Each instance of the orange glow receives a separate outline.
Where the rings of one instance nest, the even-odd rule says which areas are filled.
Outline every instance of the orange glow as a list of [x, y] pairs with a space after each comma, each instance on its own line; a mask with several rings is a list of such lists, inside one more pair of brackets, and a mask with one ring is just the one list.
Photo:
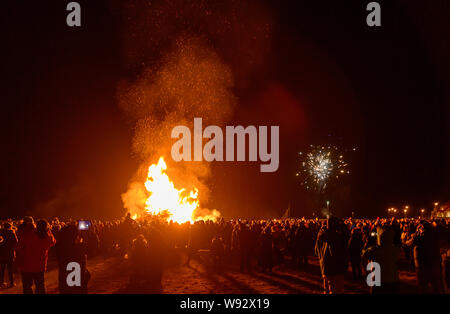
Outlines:
[[167, 216], [167, 220], [172, 220], [179, 223], [189, 222], [193, 222], [193, 212], [197, 209], [199, 204], [198, 199], [198, 190], [194, 188], [194, 190], [188, 193], [183, 189], [176, 189], [173, 183], [165, 172], [167, 170], [167, 166], [162, 156], [160, 158], [157, 164], [153, 164], [149, 167], [147, 180], [145, 183], [145, 187], [150, 194], [145, 203], [145, 208], [148, 213], [155, 215], [160, 215]]
[[132, 220], [143, 219], [149, 215], [155, 215], [167, 221], [172, 221], [178, 223], [193, 222], [201, 220], [205, 221], [209, 220], [216, 221], [221, 215], [218, 210], [199, 207], [198, 190], [195, 186], [190, 192], [183, 188], [179, 189], [175, 188], [175, 184], [166, 173], [167, 165], [163, 157], [160, 157], [158, 162], [149, 166], [147, 174], [147, 178], [144, 184], [136, 182], [130, 185], [129, 190], [122, 196], [125, 206], [130, 211]]

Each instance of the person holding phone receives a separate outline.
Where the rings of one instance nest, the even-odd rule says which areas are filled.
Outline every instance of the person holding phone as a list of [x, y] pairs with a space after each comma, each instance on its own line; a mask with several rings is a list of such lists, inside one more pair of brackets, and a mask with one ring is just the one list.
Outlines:
[[394, 242], [395, 232], [391, 227], [384, 228], [379, 225], [374, 236], [377, 240], [377, 245], [370, 247], [362, 253], [365, 260], [369, 262], [375, 262], [379, 264], [382, 272], [381, 279], [381, 286], [375, 286], [371, 287], [371, 294], [394, 294], [398, 292], [399, 285], [398, 262], [400, 255], [401, 247]]
[[[80, 241], [79, 230], [86, 230], [84, 225], [80, 227], [80, 223], [78, 226], [78, 231], [76, 226], [72, 225], [67, 226], [61, 229], [60, 236], [56, 249], [59, 269], [58, 273], [59, 285], [59, 290], [61, 294], [88, 294], [88, 282], [90, 278], [90, 274], [86, 267], [87, 263], [87, 250], [86, 243]], [[67, 278], [72, 275], [76, 277], [78, 275], [80, 280], [79, 284], [69, 285]], [[77, 263], [75, 269], [69, 266], [70, 263]], [[74, 271], [80, 273], [73, 273]]]

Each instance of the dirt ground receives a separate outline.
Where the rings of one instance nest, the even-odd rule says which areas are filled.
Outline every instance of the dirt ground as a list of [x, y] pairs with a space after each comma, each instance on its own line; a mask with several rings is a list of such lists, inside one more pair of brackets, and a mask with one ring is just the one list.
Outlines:
[[[88, 262], [88, 268], [91, 274], [91, 279], [89, 283], [89, 293], [96, 294], [137, 293], [193, 294], [226, 293], [234, 294], [243, 293], [294, 294], [315, 294], [322, 293], [322, 281], [317, 259], [312, 259], [309, 266], [302, 271], [293, 266], [275, 267], [272, 273], [263, 273], [255, 270], [252, 274], [242, 273], [236, 269], [228, 267], [224, 270], [213, 270], [208, 267], [207, 257], [201, 255], [190, 261], [188, 266], [185, 262], [185, 256], [182, 256], [178, 263], [166, 269], [163, 274], [162, 288], [152, 287], [147, 284], [132, 287], [129, 283], [128, 261], [118, 257], [96, 257]], [[401, 270], [400, 275], [402, 293], [417, 293], [416, 280], [414, 272], [410, 270]], [[357, 282], [353, 280], [349, 272], [346, 277], [345, 292], [351, 294], [367, 293], [368, 289], [365, 281]], [[46, 276], [46, 283], [47, 293], [58, 293], [57, 270], [54, 264], [50, 263]], [[22, 294], [22, 287], [19, 276], [16, 276], [17, 287], [0, 289], [0, 294]]]

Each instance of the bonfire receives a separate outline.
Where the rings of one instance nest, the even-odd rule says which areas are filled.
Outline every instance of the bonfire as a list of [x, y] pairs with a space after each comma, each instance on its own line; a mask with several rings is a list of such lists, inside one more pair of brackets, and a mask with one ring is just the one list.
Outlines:
[[157, 164], [153, 164], [149, 167], [147, 180], [145, 184], [146, 189], [150, 194], [145, 203], [145, 208], [147, 212], [153, 215], [158, 215], [166, 217], [169, 220], [180, 223], [188, 222], [193, 222], [194, 211], [198, 208], [199, 204], [198, 199], [198, 191], [195, 187], [194, 190], [188, 192], [185, 188], [180, 189], [176, 189], [173, 182], [170, 179], [166, 173], [167, 167], [163, 157], [160, 158]]

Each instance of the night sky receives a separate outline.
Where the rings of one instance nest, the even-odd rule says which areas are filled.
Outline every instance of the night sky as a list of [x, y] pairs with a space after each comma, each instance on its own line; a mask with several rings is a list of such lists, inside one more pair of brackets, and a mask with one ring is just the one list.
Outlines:
[[[383, 215], [388, 207], [410, 205], [413, 210], [424, 207], [430, 209], [433, 201], [450, 201], [450, 127], [448, 55], [449, 40], [448, 1], [379, 1], [382, 8], [382, 27], [373, 29], [366, 25], [365, 1], [257, 1], [255, 6], [269, 13], [273, 27], [270, 41], [263, 63], [242, 75], [239, 56], [233, 51], [233, 38], [213, 39], [209, 41], [235, 76], [234, 92], [239, 102], [230, 125], [280, 125], [280, 169], [274, 174], [259, 173], [259, 163], [213, 163], [211, 177], [207, 179], [212, 192], [207, 205], [220, 210], [224, 216], [261, 217], [280, 216], [289, 203], [298, 216], [312, 215], [311, 196], [304, 192], [295, 175], [298, 168], [298, 152], [306, 149], [309, 144], [333, 144], [346, 149], [356, 147], [357, 151], [348, 155], [352, 174], [342, 182], [336, 193], [340, 195], [334, 205], [336, 214], [347, 215], [353, 211], [359, 216]], [[71, 28], [65, 25], [67, 1], [8, 1], [1, 11], [2, 47], [2, 104], [0, 218], [33, 215], [70, 215], [115, 218], [124, 214], [121, 197], [139, 164], [131, 152], [133, 129], [117, 102], [117, 85], [121, 79], [135, 77], [141, 69], [126, 65], [123, 47], [125, 33], [122, 23], [126, 20], [115, 1], [79, 1], [82, 8], [82, 28]], [[159, 59], [158, 46], [147, 59]], [[202, 28], [188, 30], [207, 36]]]

